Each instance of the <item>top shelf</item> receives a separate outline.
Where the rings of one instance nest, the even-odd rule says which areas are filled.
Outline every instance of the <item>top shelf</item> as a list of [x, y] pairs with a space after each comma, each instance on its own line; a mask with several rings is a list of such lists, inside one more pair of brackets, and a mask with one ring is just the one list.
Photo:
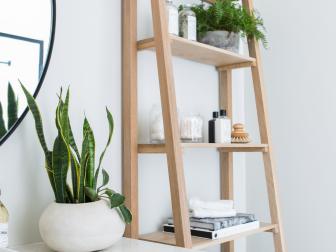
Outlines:
[[[242, 55], [226, 50], [218, 48], [201, 43], [193, 41], [188, 40], [183, 38], [172, 35], [170, 35], [172, 54], [175, 56], [201, 63], [215, 66], [216, 67], [222, 67], [235, 68], [253, 66], [255, 63], [255, 59], [247, 56]], [[155, 48], [155, 42], [153, 37], [148, 39], [138, 41], [138, 50], [152, 49], [153, 51]]]

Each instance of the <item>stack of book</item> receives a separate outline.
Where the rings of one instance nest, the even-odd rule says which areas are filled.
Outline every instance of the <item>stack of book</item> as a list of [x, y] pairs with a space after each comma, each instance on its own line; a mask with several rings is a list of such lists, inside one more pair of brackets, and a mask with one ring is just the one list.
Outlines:
[[[228, 236], [247, 231], [259, 228], [261, 224], [256, 219], [253, 214], [247, 214], [239, 213], [234, 216], [230, 217], [214, 218], [202, 218], [190, 217], [190, 225], [191, 235], [211, 239], [219, 239]], [[168, 218], [167, 224], [164, 224], [163, 227], [164, 232], [174, 233], [174, 224], [172, 218]]]

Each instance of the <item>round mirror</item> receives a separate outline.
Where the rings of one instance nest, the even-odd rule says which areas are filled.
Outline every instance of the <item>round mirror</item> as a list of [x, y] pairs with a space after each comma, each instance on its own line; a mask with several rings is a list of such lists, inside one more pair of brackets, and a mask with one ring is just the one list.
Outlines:
[[20, 81], [28, 90], [28, 91], [36, 96], [42, 84], [49, 64], [54, 40], [56, 11], [55, 0], [0, 0], [0, 145], [4, 143], [17, 127], [27, 112], [27, 104], [20, 85]]

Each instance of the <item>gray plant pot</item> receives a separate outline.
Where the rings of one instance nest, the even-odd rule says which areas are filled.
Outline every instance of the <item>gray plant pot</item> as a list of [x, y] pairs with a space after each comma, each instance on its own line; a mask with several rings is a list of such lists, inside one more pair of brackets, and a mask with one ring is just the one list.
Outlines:
[[239, 43], [240, 37], [239, 33], [236, 33], [224, 31], [208, 31], [200, 40], [200, 42], [203, 43], [220, 48], [232, 51], [236, 53], [240, 52], [239, 51]]

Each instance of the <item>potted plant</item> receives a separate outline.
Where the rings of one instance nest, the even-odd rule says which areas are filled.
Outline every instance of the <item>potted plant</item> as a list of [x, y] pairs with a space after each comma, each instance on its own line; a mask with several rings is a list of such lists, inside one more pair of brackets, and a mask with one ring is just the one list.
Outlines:
[[265, 48], [268, 45], [264, 31], [263, 20], [255, 12], [251, 13], [239, 4], [239, 1], [233, 0], [216, 0], [212, 5], [208, 6], [204, 4], [197, 5], [192, 8], [196, 15], [197, 21], [198, 40], [203, 43], [217, 47], [237, 52], [239, 51], [239, 41], [240, 37], [254, 38], [262, 42]]
[[[101, 166], [106, 151], [111, 142], [114, 126], [112, 114], [106, 109], [109, 126], [109, 133], [107, 143], [100, 156], [97, 167], [95, 167], [95, 155], [96, 150], [94, 134], [87, 119], [84, 119], [82, 148], [80, 153], [74, 138], [68, 114], [70, 95], [68, 90], [64, 101], [61, 90], [56, 111], [56, 125], [58, 133], [51, 150], [47, 146], [44, 134], [41, 116], [36, 102], [31, 94], [22, 86], [30, 110], [33, 116], [38, 137], [45, 155], [45, 166], [56, 200], [48, 206], [40, 218], [39, 227], [42, 238], [48, 247], [56, 251], [69, 252], [86, 252], [102, 250], [110, 246], [122, 237], [126, 224], [131, 222], [132, 216], [128, 208], [124, 205], [125, 197], [107, 187], [109, 180], [109, 175]], [[102, 172], [102, 183], [98, 185], [98, 177]]]

